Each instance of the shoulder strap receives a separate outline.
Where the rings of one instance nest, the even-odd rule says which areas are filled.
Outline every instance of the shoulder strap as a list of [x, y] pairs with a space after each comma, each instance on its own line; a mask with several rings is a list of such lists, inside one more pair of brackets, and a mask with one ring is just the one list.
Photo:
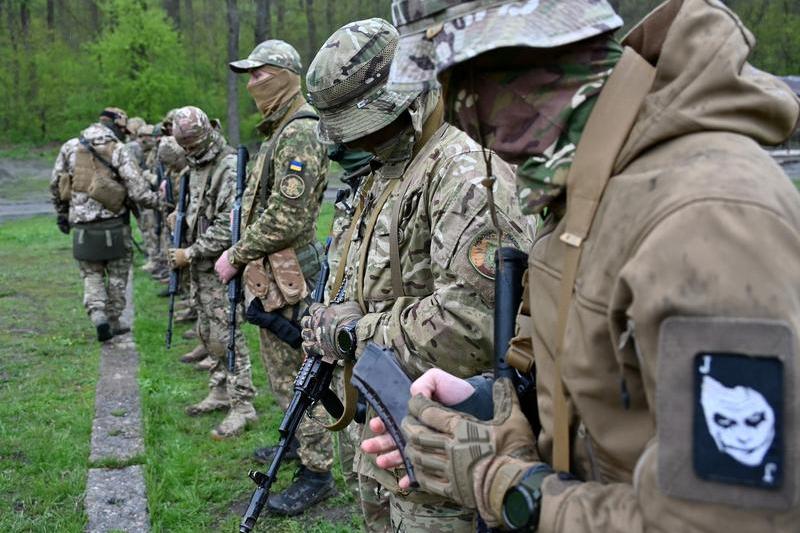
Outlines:
[[583, 243], [589, 234], [598, 207], [612, 172], [613, 165], [635, 121], [642, 103], [651, 88], [655, 75], [655, 69], [631, 48], [626, 48], [621, 59], [610, 76], [589, 119], [577, 149], [574, 160], [567, 178], [567, 207], [565, 217], [565, 231], [560, 237], [566, 248], [559, 297], [553, 395], [554, 422], [553, 437], [553, 465], [555, 470], [568, 472], [570, 468], [569, 414], [561, 371], [561, 363], [569, 311], [574, 294], [574, 288]]
[[272, 159], [275, 150], [279, 139], [284, 130], [294, 121], [302, 119], [310, 119], [319, 120], [318, 114], [308, 111], [300, 111], [288, 119], [276, 133], [271, 140], [265, 155], [265, 161], [259, 180], [259, 190], [262, 205], [265, 205], [270, 191], [272, 174], [273, 170]]
[[392, 289], [394, 298], [400, 298], [405, 296], [400, 257], [399, 244], [399, 221], [403, 200], [412, 181], [411, 177], [407, 175], [403, 179], [403, 183], [392, 209], [390, 227], [390, 262]]
[[83, 136], [79, 136], [79, 141], [91, 154], [94, 158], [104, 166], [108, 168], [118, 179], [120, 176], [117, 168], [115, 167], [98, 153], [89, 141], [87, 141]]

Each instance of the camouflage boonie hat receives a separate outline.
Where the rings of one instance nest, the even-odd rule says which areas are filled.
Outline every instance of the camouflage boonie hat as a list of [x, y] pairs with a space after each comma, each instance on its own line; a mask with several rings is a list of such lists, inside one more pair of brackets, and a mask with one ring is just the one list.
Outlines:
[[309, 102], [319, 111], [318, 135], [321, 141], [328, 144], [349, 142], [365, 136], [390, 124], [407, 108], [417, 95], [409, 93], [401, 94], [386, 90], [386, 83], [399, 36], [397, 30], [384, 19], [372, 18], [347, 24], [330, 36], [311, 63], [306, 78]]
[[302, 68], [300, 57], [297, 51], [293, 46], [286, 42], [281, 40], [272, 39], [263, 42], [257, 45], [247, 58], [229, 63], [229, 67], [235, 72], [240, 73], [244, 73], [261, 67], [265, 65], [270, 65], [290, 70], [300, 75]]
[[193, 106], [187, 106], [182, 108], [177, 109], [174, 115], [172, 132], [175, 139], [182, 148], [188, 153], [196, 153], [201, 151], [213, 142], [212, 132], [214, 131], [205, 112], [198, 108]]
[[133, 117], [128, 119], [127, 128], [132, 135], [136, 135], [138, 131], [142, 126], [146, 125], [146, 122], [140, 117]]
[[605, 0], [407, 0], [392, 0], [392, 11], [394, 22], [401, 34], [395, 60], [390, 73], [390, 87], [394, 90], [423, 90], [437, 86], [437, 75], [452, 66], [494, 49], [512, 47], [552, 48], [580, 41], [622, 27], [623, 21]]

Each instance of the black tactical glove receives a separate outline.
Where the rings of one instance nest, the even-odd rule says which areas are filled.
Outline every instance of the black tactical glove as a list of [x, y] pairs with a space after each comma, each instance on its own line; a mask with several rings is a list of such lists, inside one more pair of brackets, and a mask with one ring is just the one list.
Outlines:
[[57, 225], [60, 231], [65, 234], [69, 234], [71, 227], [67, 215], [57, 215]]

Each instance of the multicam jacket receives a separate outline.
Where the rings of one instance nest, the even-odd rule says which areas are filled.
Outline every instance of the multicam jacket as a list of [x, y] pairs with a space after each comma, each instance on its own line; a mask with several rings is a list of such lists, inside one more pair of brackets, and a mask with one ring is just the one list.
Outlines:
[[[470, 376], [491, 368], [494, 258], [496, 234], [488, 212], [485, 189], [481, 182], [485, 175], [482, 149], [454, 126], [442, 125], [421, 148], [400, 178], [389, 179], [378, 170], [362, 184], [361, 193], [364, 207], [352, 233], [343, 278], [344, 300], [358, 301], [360, 292], [367, 312], [357, 329], [360, 345], [372, 340], [395, 349], [402, 366], [413, 379], [435, 366], [460, 376]], [[498, 218], [504, 234], [504, 242], [526, 250], [530, 241], [514, 197], [514, 171], [495, 156], [492, 164], [497, 180], [494, 189]], [[393, 211], [398, 213], [396, 228], [403, 295], [395, 294], [392, 282], [390, 237]], [[377, 200], [388, 186], [394, 189], [378, 215], [370, 238], [366, 233]], [[358, 289], [360, 273], [363, 277], [363, 291]]]
[[[327, 181], [328, 162], [326, 148], [317, 138], [316, 132], [317, 120], [309, 118], [300, 118], [290, 122], [277, 139], [271, 161], [267, 161], [269, 146], [273, 139], [268, 137], [262, 144], [249, 177], [243, 200], [243, 219], [246, 223], [246, 228], [239, 243], [233, 247], [230, 259], [239, 268], [251, 261], [290, 247], [297, 251], [316, 241], [316, 222]], [[286, 113], [284, 121], [299, 113], [314, 113], [313, 108], [299, 97]], [[271, 177], [262, 192], [261, 176], [266, 177], [265, 165], [272, 165]], [[278, 131], [280, 124], [272, 132]]]
[[[149, 185], [142, 177], [138, 163], [124, 144], [118, 141], [111, 130], [96, 122], [81, 133], [82, 137], [95, 146], [107, 146], [113, 142], [110, 152], [109, 162], [117, 171], [122, 183], [127, 190], [128, 195], [134, 202], [145, 207], [158, 208], [160, 204], [158, 195], [150, 189]], [[128, 209], [124, 207], [122, 213], [115, 213], [105, 208], [97, 201], [89, 197], [88, 192], [77, 192], [73, 190], [69, 206], [69, 219], [71, 224], [94, 222], [122, 216]], [[75, 151], [69, 157], [71, 164], [66, 165], [74, 172], [76, 167], [75, 158], [80, 145], [76, 145]]]
[[219, 146], [212, 149], [218, 150], [218, 154], [199, 166], [190, 164], [189, 193], [186, 216], [187, 226], [187, 242], [191, 243], [188, 254], [194, 262], [199, 259], [214, 260], [230, 246], [231, 237], [230, 218], [236, 191], [236, 153], [222, 141]]
[[60, 149], [53, 168], [49, 188], [51, 196], [51, 200], [57, 213], [61, 215], [67, 215], [69, 211], [69, 202], [61, 201], [59, 190], [59, 182], [61, 177], [65, 175], [70, 176], [74, 168], [75, 160], [75, 152], [79, 144], [79, 138], [72, 138], [65, 142]]

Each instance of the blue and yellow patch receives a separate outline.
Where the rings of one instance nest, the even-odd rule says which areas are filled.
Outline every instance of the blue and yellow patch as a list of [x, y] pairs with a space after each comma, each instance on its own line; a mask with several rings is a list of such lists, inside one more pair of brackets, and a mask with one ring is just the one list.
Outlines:
[[289, 164], [289, 170], [295, 172], [302, 172], [304, 165], [302, 162], [295, 160], [291, 160]]

